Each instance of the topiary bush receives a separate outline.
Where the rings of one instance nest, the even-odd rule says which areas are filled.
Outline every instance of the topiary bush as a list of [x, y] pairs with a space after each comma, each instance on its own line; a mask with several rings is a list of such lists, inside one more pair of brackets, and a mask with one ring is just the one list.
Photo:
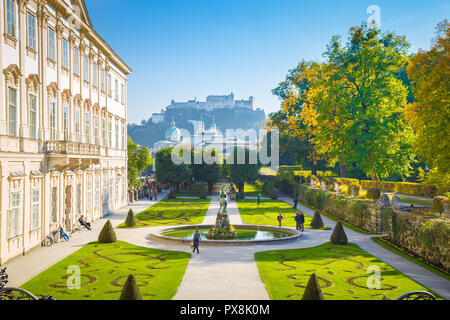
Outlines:
[[313, 218], [311, 222], [311, 227], [314, 229], [320, 229], [324, 228], [324, 223], [322, 219], [321, 215], [319, 211], [316, 211]]
[[125, 221], [125, 226], [129, 228], [135, 227], [137, 223], [135, 217], [134, 213], [132, 209], [130, 209], [128, 213], [127, 217]]
[[335, 245], [347, 245], [348, 243], [348, 239], [345, 232], [343, 227], [342, 222], [338, 222], [335, 228], [331, 237], [330, 242]]
[[325, 300], [319, 284], [318, 278], [316, 274], [312, 274], [309, 280], [304, 293], [302, 300], [308, 300], [312, 301], [317, 300]]
[[108, 243], [113, 243], [117, 241], [117, 238], [114, 229], [110, 220], [108, 220], [101, 231], [98, 238], [98, 242], [107, 244]]
[[367, 192], [366, 196], [368, 199], [377, 200], [381, 197], [381, 193], [380, 189], [376, 188], [377, 187], [372, 187], [368, 189]]
[[139, 300], [143, 300], [143, 299], [138, 286], [135, 278], [134, 275], [130, 274], [128, 278], [123, 287], [122, 292], [120, 298], [120, 300], [126, 300], [130, 301]]

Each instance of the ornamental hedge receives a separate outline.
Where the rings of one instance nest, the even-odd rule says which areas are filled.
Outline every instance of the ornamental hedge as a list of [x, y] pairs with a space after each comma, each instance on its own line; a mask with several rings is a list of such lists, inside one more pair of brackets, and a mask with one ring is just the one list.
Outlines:
[[362, 180], [361, 184], [364, 189], [367, 189], [375, 187], [379, 189], [383, 192], [391, 192], [400, 194], [418, 196], [422, 196], [432, 198], [436, 196], [438, 190], [435, 186], [431, 185], [415, 183], [406, 183], [394, 182], [376, 181]]

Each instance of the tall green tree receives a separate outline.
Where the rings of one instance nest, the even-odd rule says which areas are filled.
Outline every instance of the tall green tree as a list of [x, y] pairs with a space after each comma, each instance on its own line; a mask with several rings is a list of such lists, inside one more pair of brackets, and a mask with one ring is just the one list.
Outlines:
[[324, 54], [326, 61], [322, 63], [304, 63], [295, 75], [295, 80], [299, 85], [288, 92], [283, 103], [283, 112], [297, 111], [300, 115], [293, 113], [291, 123], [301, 122], [305, 126], [316, 152], [327, 157], [331, 166], [337, 163], [341, 164], [341, 175], [347, 174], [345, 168], [348, 163], [354, 165], [367, 175], [376, 180], [392, 175], [409, 176], [410, 164], [414, 157], [411, 146], [412, 140], [412, 130], [404, 117], [404, 108], [407, 102], [408, 90], [400, 77], [408, 62], [407, 52], [409, 45], [404, 37], [389, 33], [383, 33], [379, 30], [362, 25], [350, 28], [348, 41], [344, 44], [338, 35], [333, 37]]
[[[155, 156], [155, 166], [156, 168], [155, 177], [158, 182], [165, 184], [170, 184], [172, 191], [179, 191], [179, 187], [182, 182], [189, 180], [192, 176], [192, 169], [190, 164], [177, 164], [173, 161], [172, 157], [172, 153], [174, 150], [174, 146], [169, 148], [165, 148], [158, 151]], [[180, 153], [187, 151], [179, 148]]]
[[[258, 157], [258, 153], [254, 150], [250, 150], [249, 148], [242, 148], [238, 147], [233, 149], [233, 151], [227, 159], [226, 164], [228, 168], [229, 176], [231, 180], [237, 187], [239, 191], [241, 198], [245, 198], [245, 183], [252, 183], [257, 180], [259, 170], [261, 167]], [[242, 155], [242, 158], [239, 156]]]
[[132, 186], [136, 188], [141, 186], [141, 183], [139, 177], [141, 173], [154, 163], [149, 151], [146, 147], [142, 147], [133, 142], [133, 140], [128, 135], [127, 142], [128, 167], [127, 171], [128, 175], [128, 179]]
[[416, 136], [414, 147], [420, 157], [424, 159], [431, 169], [428, 177], [429, 181], [437, 184], [444, 190], [450, 190], [450, 83], [450, 23], [446, 20], [437, 26], [437, 34], [432, 47], [429, 51], [419, 51], [414, 57], [408, 68], [408, 76], [412, 81], [414, 94], [416, 101], [407, 105], [406, 116], [415, 130]]
[[[219, 180], [222, 174], [222, 170], [223, 156], [218, 150], [214, 149], [209, 149], [207, 150], [203, 150], [193, 153], [194, 157], [196, 156], [202, 159], [201, 163], [197, 164], [193, 160], [192, 170], [193, 168], [193, 176], [196, 180], [206, 182], [208, 185], [208, 191], [211, 192], [213, 187], [213, 184]], [[208, 161], [204, 158], [204, 154], [208, 155], [212, 158], [218, 159], [211, 164], [210, 163], [214, 161]], [[211, 158], [207, 160], [212, 160]]]

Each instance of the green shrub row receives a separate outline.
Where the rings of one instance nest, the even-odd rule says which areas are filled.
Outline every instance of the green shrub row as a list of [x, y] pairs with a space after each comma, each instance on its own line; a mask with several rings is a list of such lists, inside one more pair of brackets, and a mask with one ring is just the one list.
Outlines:
[[339, 219], [372, 233], [375, 230], [369, 230], [368, 226], [370, 217], [369, 204], [368, 202], [345, 197], [343, 196], [336, 195], [330, 192], [313, 189], [304, 185], [298, 184], [296, 188], [299, 200], [311, 206], [327, 213]]
[[431, 185], [416, 183], [387, 182], [385, 181], [377, 181], [361, 180], [361, 186], [365, 189], [367, 189], [375, 187], [379, 189], [383, 192], [391, 192], [401, 194], [417, 196], [422, 196], [432, 198], [436, 196], [438, 191], [436, 187]]

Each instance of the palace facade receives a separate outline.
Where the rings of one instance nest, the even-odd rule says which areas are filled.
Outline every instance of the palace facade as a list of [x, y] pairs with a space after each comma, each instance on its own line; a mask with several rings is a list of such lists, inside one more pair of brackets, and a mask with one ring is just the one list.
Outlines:
[[70, 233], [78, 223], [78, 218], [83, 214], [90, 223], [127, 204], [127, 76], [132, 71], [97, 33], [93, 28], [83, 0], [0, 0], [0, 229], [0, 265], [13, 258], [41, 245], [42, 240], [60, 225]]

